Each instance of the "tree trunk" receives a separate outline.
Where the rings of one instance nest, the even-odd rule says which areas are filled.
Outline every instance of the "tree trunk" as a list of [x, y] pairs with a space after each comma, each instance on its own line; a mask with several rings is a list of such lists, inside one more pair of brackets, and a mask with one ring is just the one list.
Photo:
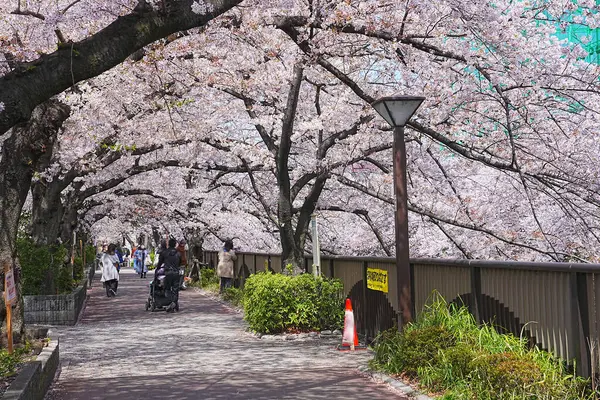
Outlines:
[[62, 185], [52, 182], [47, 182], [44, 178], [32, 184], [32, 237], [35, 243], [39, 245], [52, 245], [56, 244], [61, 235], [61, 225], [65, 210], [61, 200]]
[[190, 240], [188, 244], [190, 252], [191, 259], [196, 259], [200, 261], [202, 260], [204, 237], [196, 235], [195, 236], [194, 234], [190, 236]]
[[14, 127], [12, 134], [3, 142], [0, 163], [0, 266], [9, 265], [14, 269], [18, 296], [13, 314], [13, 329], [18, 339], [24, 331], [24, 320], [21, 287], [21, 273], [20, 266], [16, 257], [16, 243], [19, 220], [23, 205], [27, 197], [33, 175], [37, 168], [42, 157], [51, 151], [57, 137], [58, 132], [64, 121], [68, 118], [70, 111], [69, 107], [55, 100], [50, 100], [35, 109], [30, 119], [27, 123]]
[[68, 269], [67, 275], [73, 277], [73, 266], [72, 262], [74, 255], [74, 251], [76, 243], [74, 241], [74, 233], [78, 226], [78, 209], [80, 204], [75, 202], [66, 202], [60, 229], [60, 237], [62, 244], [67, 248], [67, 257], [63, 267]]
[[280, 190], [280, 197], [278, 210], [279, 230], [282, 249], [282, 270], [286, 272], [288, 263], [292, 265], [292, 273], [296, 275], [304, 272], [304, 240], [301, 244], [296, 238], [295, 232], [296, 230], [292, 215], [291, 202]]
[[158, 227], [154, 226], [152, 228], [152, 237], [154, 242], [153, 244], [155, 248], [158, 248], [160, 246], [161, 236]]
[[297, 218], [294, 217], [291, 198], [288, 197], [285, 192], [280, 189], [278, 216], [280, 223], [280, 236], [282, 248], [282, 258], [284, 269], [287, 264], [292, 264], [292, 269], [294, 274], [305, 272], [304, 249], [312, 215], [316, 208], [317, 202], [328, 179], [328, 175], [324, 174], [317, 177], [314, 184], [309, 193], [304, 200], [302, 207], [296, 212]]
[[291, 265], [291, 270], [290, 272], [294, 275], [298, 275], [305, 272], [304, 263], [304, 253], [303, 249], [298, 247], [292, 241], [292, 246], [287, 245], [283, 247], [283, 237], [282, 239], [282, 269], [286, 274], [288, 270], [288, 265]]
[[291, 194], [291, 186], [289, 172], [289, 156], [292, 144], [292, 137], [294, 130], [294, 124], [300, 89], [304, 72], [301, 64], [297, 63], [294, 67], [292, 83], [289, 89], [285, 112], [282, 123], [282, 130], [280, 142], [276, 157], [276, 172], [279, 191], [278, 206], [278, 218], [282, 251], [282, 265], [284, 272], [288, 264], [292, 264], [292, 271], [294, 275], [304, 272], [303, 251], [303, 242], [301, 245], [295, 238], [295, 231], [293, 221], [293, 206]]

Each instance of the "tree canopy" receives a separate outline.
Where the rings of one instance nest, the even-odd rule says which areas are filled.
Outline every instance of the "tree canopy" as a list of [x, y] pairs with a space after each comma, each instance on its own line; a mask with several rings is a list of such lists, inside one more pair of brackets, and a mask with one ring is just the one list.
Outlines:
[[[71, 107], [50, 158], [34, 173], [32, 206], [44, 222], [52, 209], [61, 208], [61, 215], [42, 241], [48, 241], [79, 226], [101, 240], [113, 240], [124, 233], [167, 230], [178, 236], [202, 236], [212, 247], [225, 238], [233, 238], [245, 249], [299, 253], [311, 242], [307, 232], [310, 214], [320, 215], [323, 250], [339, 254], [391, 255], [394, 248], [391, 131], [369, 106], [378, 97], [394, 93], [422, 95], [427, 98], [407, 127], [411, 256], [596, 261], [600, 243], [598, 153], [600, 67], [588, 58], [589, 47], [560, 38], [577, 9], [577, 22], [594, 32], [600, 24], [595, 2], [426, 1], [231, 0], [124, 2], [39, 0], [0, 6], [0, 131], [3, 138], [20, 133], [11, 127], [28, 119], [35, 107], [54, 97]], [[41, 205], [40, 196], [54, 202]]]

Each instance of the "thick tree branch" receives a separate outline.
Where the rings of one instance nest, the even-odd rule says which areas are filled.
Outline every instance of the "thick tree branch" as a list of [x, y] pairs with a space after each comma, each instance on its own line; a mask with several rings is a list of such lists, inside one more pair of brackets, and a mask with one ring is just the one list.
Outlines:
[[135, 51], [157, 40], [176, 32], [201, 26], [239, 4], [243, 0], [203, 0], [211, 11], [201, 15], [192, 11], [193, 0], [182, 0], [171, 3], [171, 9], [169, 13], [135, 11], [121, 17], [105, 28], [81, 42], [66, 44], [53, 53], [44, 55], [32, 62], [19, 64], [16, 69], [0, 78], [0, 102], [5, 108], [0, 114], [0, 135], [4, 133], [18, 122], [26, 121], [35, 107], [53, 96], [62, 92], [80, 81], [94, 77], [121, 63]]

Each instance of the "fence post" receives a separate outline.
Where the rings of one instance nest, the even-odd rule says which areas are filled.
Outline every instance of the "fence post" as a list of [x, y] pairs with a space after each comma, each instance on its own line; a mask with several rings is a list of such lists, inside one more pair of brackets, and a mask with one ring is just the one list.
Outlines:
[[304, 257], [304, 267], [305, 273], [309, 273], [308, 260], [308, 258]]
[[334, 260], [332, 257], [329, 261], [330, 277], [333, 278], [334, 278]]
[[587, 274], [572, 272], [570, 275], [570, 289], [571, 294], [570, 299], [571, 309], [572, 325], [576, 330], [573, 338], [575, 346], [577, 365], [577, 369], [576, 373], [581, 376], [590, 377], [591, 371], [591, 361], [588, 342], [589, 338], [589, 330], [590, 328], [589, 319], [587, 281]]
[[588, 340], [590, 340], [590, 315], [588, 305], [587, 273], [571, 272], [571, 302], [572, 306], [571, 313], [571, 317], [573, 320], [573, 325], [577, 330], [574, 337], [577, 360], [577, 374], [586, 378], [591, 376], [591, 361], [590, 350]]
[[254, 265], [254, 272], [256, 275], [257, 271], [257, 256], [255, 253], [253, 257]]
[[471, 311], [477, 322], [481, 324], [482, 320], [480, 306], [482, 296], [481, 289], [481, 270], [479, 267], [471, 266], [471, 293], [473, 297], [473, 308]]
[[369, 327], [369, 324], [367, 324], [367, 294], [368, 290], [367, 283], [367, 276], [368, 262], [363, 260], [363, 304], [361, 305], [362, 313], [362, 322], [361, 327], [363, 327], [362, 332], [365, 336], [365, 340], [368, 341], [368, 336], [369, 336], [367, 331]]
[[[243, 276], [243, 268], [245, 264], [245, 254], [243, 254], [240, 260], [239, 256], [238, 259], [239, 267], [237, 277], [238, 283], [238, 287], [241, 288], [243, 287], [243, 279], [242, 274]], [[235, 284], [235, 280], [234, 278], [234, 282]]]
[[[411, 314], [413, 318], [413, 320], [416, 320], [417, 315], [416, 311], [415, 296], [416, 289], [415, 286], [415, 282], [414, 265], [409, 259], [410, 283], [411, 310]], [[396, 263], [397, 273], [398, 274], [399, 273], [397, 264]], [[398, 291], [402, 290], [400, 289], [402, 288], [398, 287]]]

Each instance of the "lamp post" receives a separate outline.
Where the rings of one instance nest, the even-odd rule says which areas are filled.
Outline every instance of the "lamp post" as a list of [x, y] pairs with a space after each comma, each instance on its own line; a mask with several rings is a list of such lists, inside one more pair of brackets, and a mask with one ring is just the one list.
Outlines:
[[393, 160], [394, 188], [396, 204], [395, 221], [397, 284], [399, 300], [399, 307], [398, 326], [400, 330], [413, 319], [412, 280], [409, 258], [407, 192], [406, 163], [406, 152], [404, 138], [404, 127], [425, 98], [420, 96], [411, 96], [398, 95], [380, 98], [371, 104], [374, 109], [392, 126], [394, 131], [393, 150]]

